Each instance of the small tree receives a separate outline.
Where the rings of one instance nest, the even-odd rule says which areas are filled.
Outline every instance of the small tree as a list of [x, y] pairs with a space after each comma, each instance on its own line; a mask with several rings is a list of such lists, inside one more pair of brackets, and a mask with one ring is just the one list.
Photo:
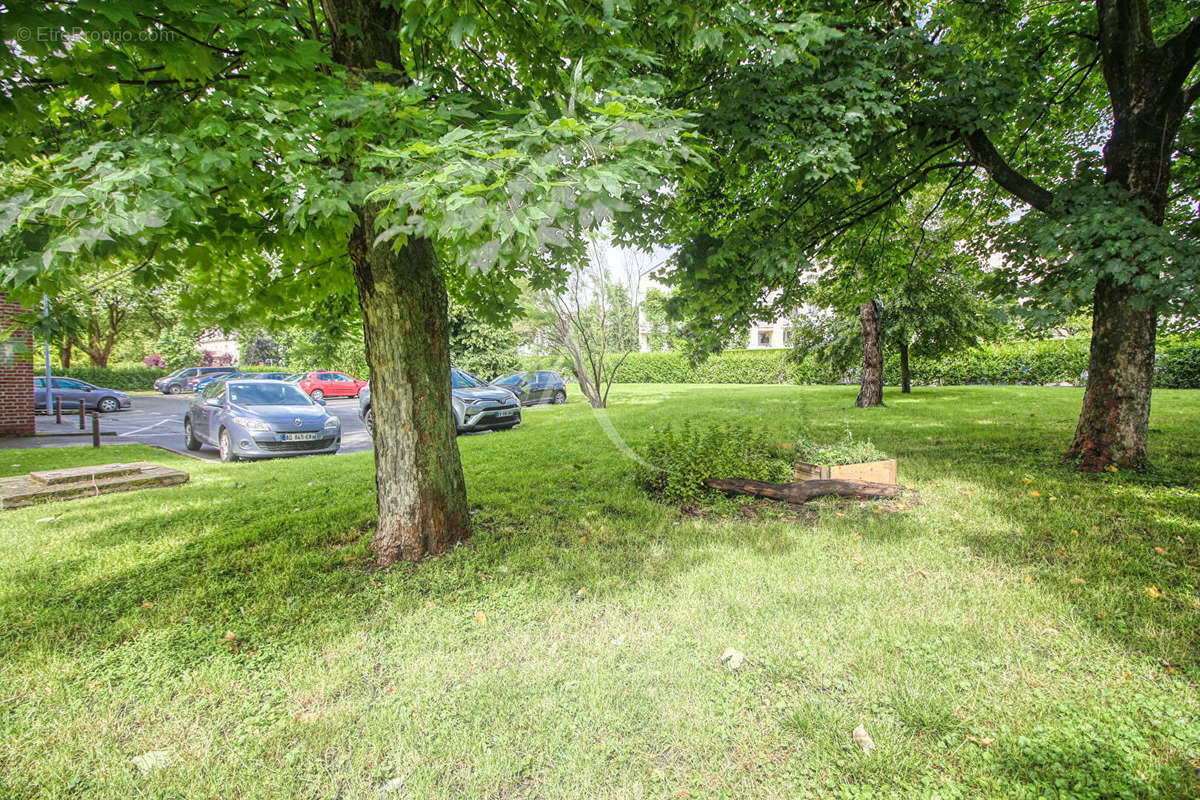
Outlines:
[[198, 337], [196, 333], [185, 328], [177, 326], [164, 330], [159, 336], [155, 344], [155, 349], [169, 368], [176, 369], [195, 365], [201, 361], [202, 354], [197, 344]]
[[283, 361], [283, 350], [279, 343], [270, 336], [263, 334], [252, 337], [241, 355], [241, 361], [246, 364], [280, 365]]
[[584, 260], [571, 271], [564, 290], [540, 290], [533, 294], [527, 316], [532, 328], [535, 341], [545, 342], [554, 352], [567, 360], [580, 385], [580, 389], [593, 408], [606, 408], [608, 394], [618, 369], [630, 352], [637, 348], [637, 306], [625, 284], [609, 279], [597, 250], [593, 247], [592, 258]]

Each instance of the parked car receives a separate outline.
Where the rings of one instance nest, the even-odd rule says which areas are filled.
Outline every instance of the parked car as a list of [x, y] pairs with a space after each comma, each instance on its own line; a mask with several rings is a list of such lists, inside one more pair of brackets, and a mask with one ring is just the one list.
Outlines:
[[[129, 395], [121, 391], [97, 386], [75, 379], [51, 376], [51, 386], [52, 394], [56, 403], [60, 398], [64, 409], [78, 409], [81, 399], [84, 404], [85, 409], [103, 412], [113, 412], [131, 407], [132, 403]], [[34, 400], [35, 408], [47, 408], [46, 377], [35, 377], [33, 381], [34, 385]]]
[[153, 385], [156, 390], [166, 394], [178, 394], [188, 388], [188, 381], [199, 378], [204, 376], [235, 372], [235, 368], [227, 366], [219, 367], [199, 367], [181, 368], [162, 378], [156, 380]]
[[332, 454], [339, 449], [341, 438], [340, 420], [326, 412], [321, 401], [314, 400], [292, 384], [277, 380], [237, 379], [229, 381], [214, 381], [192, 400], [184, 419], [185, 447], [193, 452], [205, 445], [217, 446], [222, 461], [314, 454]]
[[538, 371], [514, 372], [492, 381], [492, 385], [511, 390], [520, 400], [522, 405], [531, 405], [543, 403], [561, 404], [566, 402], [565, 380], [558, 372], [546, 370]]
[[[487, 430], [510, 429], [521, 422], [520, 402], [514, 393], [504, 388], [494, 387], [459, 369], [451, 368], [451, 403], [457, 433], [466, 433]], [[359, 415], [369, 432], [373, 437], [373, 417], [370, 386], [368, 382], [359, 392]]]
[[289, 373], [277, 372], [234, 372], [230, 373], [203, 376], [196, 380], [191, 389], [195, 392], [200, 392], [210, 383], [215, 380], [228, 380], [236, 378], [247, 379], [280, 380], [285, 380], [289, 375]]
[[344, 373], [328, 371], [311, 371], [303, 374], [296, 383], [300, 388], [314, 398], [318, 400], [328, 397], [356, 397], [360, 391], [367, 383]]

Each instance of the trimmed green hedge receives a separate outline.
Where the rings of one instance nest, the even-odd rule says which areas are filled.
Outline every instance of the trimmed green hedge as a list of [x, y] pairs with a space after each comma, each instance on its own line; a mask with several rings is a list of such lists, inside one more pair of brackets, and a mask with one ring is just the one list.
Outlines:
[[[1074, 338], [992, 345], [956, 353], [939, 359], [915, 359], [910, 363], [914, 385], [1022, 384], [1040, 385], [1064, 383], [1082, 385], [1081, 377], [1087, 368], [1089, 340]], [[788, 350], [734, 350], [722, 352], [693, 367], [680, 352], [631, 353], [617, 372], [617, 383], [836, 384], [857, 382], [857, 370], [840, 375], [825, 364], [808, 359], [798, 365], [789, 360]], [[1200, 388], [1200, 336], [1163, 338], [1158, 342], [1155, 386], [1166, 388]], [[523, 357], [522, 369], [553, 369], [568, 372], [562, 360], [552, 356]], [[899, 358], [892, 352], [885, 357], [884, 378], [889, 385], [900, 384]]]
[[[56, 376], [73, 378], [87, 382], [97, 386], [125, 391], [149, 390], [153, 388], [153, 382], [160, 377], [169, 374], [169, 370], [140, 366], [131, 366], [124, 365], [113, 367], [93, 367], [89, 366], [73, 367], [65, 369], [56, 368], [52, 371]], [[42, 375], [42, 371], [35, 369], [35, 375]]]
[[[914, 359], [911, 364], [913, 385], [1028, 384], [1081, 383], [1081, 375], [1087, 370], [1088, 338], [1074, 338], [992, 345], [931, 360]], [[630, 353], [617, 372], [617, 383], [837, 384], [857, 382], [857, 371], [840, 375], [824, 364], [808, 359], [798, 365], [788, 360], [788, 350], [732, 350], [717, 354], [694, 368], [680, 352]], [[1200, 336], [1162, 338], [1158, 341], [1155, 386], [1163, 388], [1200, 388]], [[67, 370], [55, 369], [55, 374], [84, 380], [95, 385], [130, 391], [153, 389], [153, 381], [169, 371], [136, 365], [120, 365], [108, 368], [74, 367]], [[568, 375], [572, 370], [557, 356], [528, 356], [521, 358], [521, 370], [553, 369]], [[890, 352], [885, 359], [884, 374], [887, 385], [898, 385], [900, 377], [898, 357]], [[244, 371], [293, 371], [290, 367], [246, 366]]]

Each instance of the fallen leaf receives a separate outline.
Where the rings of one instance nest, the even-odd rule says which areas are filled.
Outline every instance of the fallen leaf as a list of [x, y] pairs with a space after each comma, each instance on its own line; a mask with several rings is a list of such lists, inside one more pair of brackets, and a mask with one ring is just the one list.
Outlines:
[[925, 578], [930, 578], [931, 576], [929, 572], [922, 568], [916, 568], [915, 573]]
[[1040, 491], [1035, 490], [1031, 490], [1029, 493], [1030, 496], [1036, 497], [1040, 497], [1041, 495]]
[[482, 624], [486, 623], [487, 619], [486, 614], [480, 610], [475, 612], [474, 616], [477, 623]]
[[989, 747], [995, 740], [991, 737], [978, 737], [971, 734], [967, 734], [966, 739], [971, 742], [975, 743], [982, 747]]
[[1026, 575], [1023, 580], [1027, 583], [1032, 583], [1033, 579], [1031, 575]]
[[582, 597], [586, 596], [587, 592], [586, 588], [581, 588], [576, 592], [576, 596], [581, 597]]
[[855, 553], [852, 558], [853, 562], [857, 564], [862, 564], [864, 561], [864, 556], [860, 553]]
[[1144, 590], [1146, 595], [1151, 598], [1159, 598], [1162, 596], [1162, 592], [1154, 585], [1146, 586], [1145, 585]]
[[1022, 478], [1022, 483], [1028, 484], [1032, 484], [1034, 480], [1027, 478]]
[[169, 763], [170, 755], [170, 750], [152, 750], [137, 756], [131, 759], [134, 766], [144, 775], [155, 769], [163, 767]]
[[587, 543], [588, 539], [587, 536], [581, 536], [579, 541], [582, 543]]
[[307, 724], [316, 721], [321, 717], [319, 713], [307, 711], [297, 713], [293, 718], [293, 721]]
[[1180, 674], [1180, 670], [1173, 666], [1168, 666], [1166, 669], [1166, 673], [1170, 675], [1175, 675]]
[[55, 521], [56, 517], [43, 517], [45, 518], [40, 518], [35, 521], [37, 523], [43, 523]]
[[720, 659], [722, 663], [732, 670], [738, 670], [744, 661], [744, 655], [739, 651], [731, 647], [724, 651]]
[[1156, 546], [1154, 549], [1155, 552], [1160, 555], [1164, 555], [1168, 552], [1164, 548], [1160, 546]]
[[153, 606], [154, 605], [150, 602], [148, 601], [144, 601], [140, 604], [145, 608], [149, 608]]
[[1069, 582], [1076, 585], [1083, 584], [1085, 583], [1085, 579], [1078, 577], [1072, 577]]
[[227, 630], [223, 636], [221, 641], [234, 641], [237, 637], [235, 633], [231, 631]]
[[869, 754], [876, 746], [872, 739], [865, 729], [864, 725], [861, 724], [852, 731], [852, 740], [860, 746], [865, 754]]

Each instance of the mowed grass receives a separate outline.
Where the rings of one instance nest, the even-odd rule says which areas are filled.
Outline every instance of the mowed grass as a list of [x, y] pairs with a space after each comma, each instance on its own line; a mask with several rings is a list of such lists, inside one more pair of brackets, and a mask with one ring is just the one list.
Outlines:
[[[0, 451], [0, 473], [142, 458], [185, 469], [193, 476], [186, 486], [0, 512], [0, 796], [7, 798], [380, 798], [1197, 797], [1200, 785], [1200, 392], [1156, 391], [1152, 427], [1153, 473], [1082, 476], [1057, 463], [1073, 429], [1082, 393], [1076, 389], [962, 387], [889, 392], [885, 409], [855, 410], [853, 387], [648, 386], [615, 388], [608, 414], [597, 416], [582, 402], [531, 410], [513, 432], [460, 438], [474, 518], [471, 543], [421, 564], [375, 571], [366, 550], [374, 516], [371, 454], [232, 465], [197, 462], [139, 446]], [[746, 421], [788, 442], [800, 425], [832, 441], [848, 428], [898, 457], [908, 510], [876, 512], [876, 503], [816, 502], [817, 518], [687, 515], [649, 500], [633, 484], [621, 441], [636, 447], [652, 427], [681, 419]], [[878, 747], [866, 756], [849, 736], [863, 723]], [[729, 646], [746, 654], [737, 672], [719, 662]], [[145, 772], [133, 759], [160, 750]]]

